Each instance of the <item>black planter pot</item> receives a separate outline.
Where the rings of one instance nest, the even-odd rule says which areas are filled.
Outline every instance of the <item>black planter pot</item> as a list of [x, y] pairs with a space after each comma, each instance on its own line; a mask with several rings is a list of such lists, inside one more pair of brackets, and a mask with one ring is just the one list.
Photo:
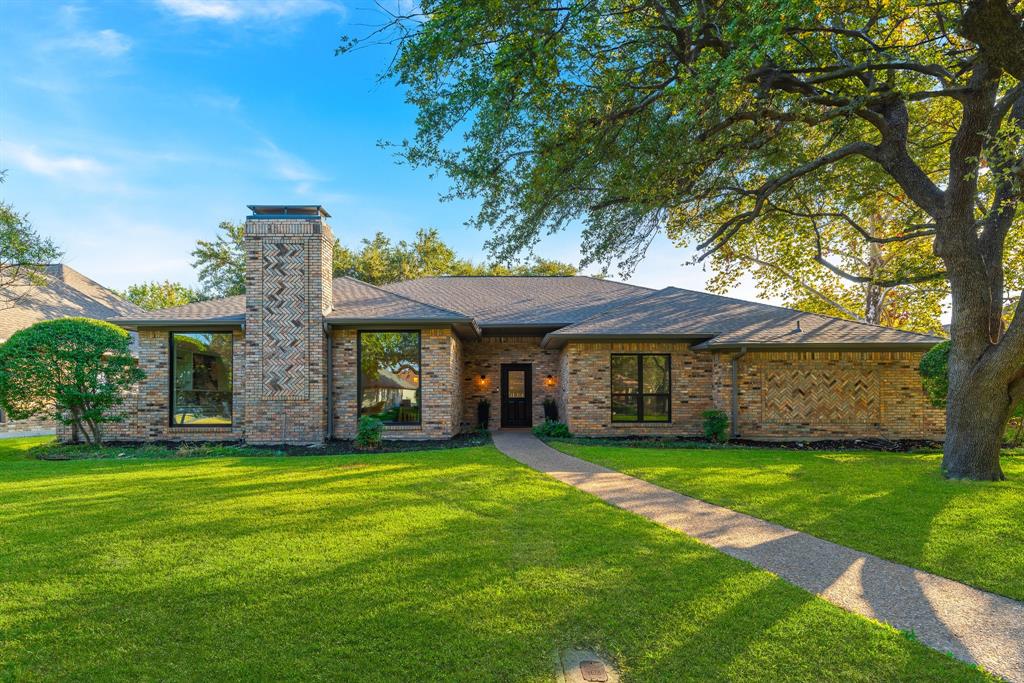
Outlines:
[[557, 404], [553, 403], [545, 403], [543, 407], [544, 410], [545, 420], [554, 421], [558, 421], [558, 411]]
[[478, 403], [478, 426], [483, 429], [488, 429], [490, 412], [490, 404], [482, 401]]

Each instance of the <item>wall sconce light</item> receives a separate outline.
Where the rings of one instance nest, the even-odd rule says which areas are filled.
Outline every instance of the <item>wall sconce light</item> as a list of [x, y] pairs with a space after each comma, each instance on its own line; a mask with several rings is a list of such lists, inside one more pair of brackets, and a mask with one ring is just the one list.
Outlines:
[[548, 375], [545, 380], [545, 385], [548, 387], [554, 387], [556, 383], [556, 378], [552, 375]]
[[481, 387], [485, 386], [487, 382], [487, 379], [485, 374], [480, 374], [477, 381], [478, 385]]

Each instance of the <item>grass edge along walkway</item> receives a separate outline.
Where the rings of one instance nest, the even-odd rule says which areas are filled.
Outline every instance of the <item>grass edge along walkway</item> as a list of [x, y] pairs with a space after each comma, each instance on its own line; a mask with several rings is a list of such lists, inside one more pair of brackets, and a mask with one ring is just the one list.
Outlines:
[[896, 628], [914, 633], [917, 639], [932, 648], [978, 664], [1010, 681], [1024, 681], [1024, 603], [889, 561], [709, 503], [655, 485], [556, 450], [528, 432], [495, 432], [494, 445], [508, 456], [609, 503], [686, 534], [721, 551], [762, 568], [849, 611], [885, 622]]

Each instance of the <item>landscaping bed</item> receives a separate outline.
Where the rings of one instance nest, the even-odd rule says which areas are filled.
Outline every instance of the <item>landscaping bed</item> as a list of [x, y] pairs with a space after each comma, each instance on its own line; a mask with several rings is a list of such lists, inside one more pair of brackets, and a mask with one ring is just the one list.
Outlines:
[[580, 445], [622, 446], [644, 448], [689, 448], [728, 449], [743, 448], [827, 451], [868, 450], [891, 452], [913, 452], [942, 450], [942, 442], [919, 439], [888, 440], [884, 439], [821, 440], [765, 441], [746, 439], [731, 439], [725, 443], [712, 442], [701, 436], [668, 436], [578, 437], [547, 437], [537, 434], [545, 440], [553, 440]]
[[[366, 453], [368, 449], [360, 448], [350, 439], [329, 441], [321, 445], [308, 446], [288, 445], [266, 445], [252, 446], [239, 442], [220, 442], [214, 443], [166, 441], [143, 442], [123, 441], [110, 441], [99, 447], [82, 444], [64, 444], [54, 441], [35, 446], [28, 453], [41, 460], [124, 459], [150, 458], [163, 459], [209, 457], [305, 456]], [[492, 443], [488, 432], [472, 432], [444, 440], [384, 440], [380, 449], [372, 451], [381, 453], [456, 449], [486, 445]]]

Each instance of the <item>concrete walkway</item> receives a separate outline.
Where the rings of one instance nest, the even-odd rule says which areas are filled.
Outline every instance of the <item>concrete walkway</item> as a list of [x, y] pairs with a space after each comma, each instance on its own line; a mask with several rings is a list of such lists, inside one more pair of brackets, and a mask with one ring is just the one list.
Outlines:
[[1007, 679], [1024, 683], [1024, 604], [839, 545], [753, 517], [695, 499], [566, 454], [549, 447], [527, 431], [499, 431], [492, 434], [497, 449], [516, 460], [616, 506], [683, 533], [728, 554], [754, 564], [845, 609], [891, 624], [898, 629], [913, 631], [919, 641], [939, 651], [951, 653]]

